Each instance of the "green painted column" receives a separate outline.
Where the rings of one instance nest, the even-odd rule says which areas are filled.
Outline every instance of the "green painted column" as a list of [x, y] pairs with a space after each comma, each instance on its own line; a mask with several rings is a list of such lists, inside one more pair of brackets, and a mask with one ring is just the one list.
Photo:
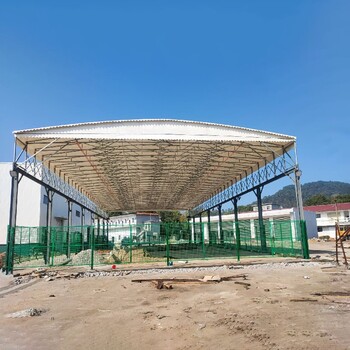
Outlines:
[[222, 205], [220, 205], [222, 204], [218, 205], [219, 223], [219, 227], [220, 243], [223, 244], [224, 242], [224, 236], [222, 224]]
[[19, 181], [19, 176], [18, 171], [15, 170], [15, 163], [13, 163], [13, 169], [10, 173], [11, 179], [11, 193], [10, 212], [9, 223], [7, 233], [6, 259], [6, 274], [13, 274], [14, 253], [15, 235], [15, 231], [17, 215], [18, 189]]
[[208, 209], [207, 212], [207, 216], [208, 228], [209, 244], [212, 243], [211, 230], [210, 214], [210, 209]]
[[196, 243], [196, 237], [195, 222], [195, 216], [193, 216], [192, 219], [193, 233], [193, 242]]
[[191, 216], [187, 216], [187, 230], [189, 239], [189, 243], [193, 242], [192, 241], [191, 225]]
[[95, 243], [95, 229], [93, 226], [90, 232], [90, 234], [91, 240], [90, 238], [91, 244], [91, 258], [90, 265], [92, 271], [94, 267], [94, 259]]
[[81, 206], [81, 249], [84, 250], [84, 227], [85, 221], [84, 223], [85, 219], [85, 210], [83, 206]]
[[233, 200], [234, 209], [235, 225], [236, 242], [237, 260], [240, 261], [240, 255], [241, 243], [240, 232], [238, 214], [238, 199], [236, 196]]
[[265, 228], [263, 220], [262, 200], [261, 196], [262, 194], [262, 188], [260, 187], [258, 187], [256, 191], [257, 200], [258, 212], [259, 229], [260, 235], [261, 252], [265, 252], [267, 251], [266, 236]]
[[53, 198], [54, 192], [49, 189], [46, 188], [46, 190], [48, 201], [47, 205], [46, 222], [46, 247], [47, 245], [46, 252], [46, 259], [45, 264], [50, 264], [51, 246], [52, 245], [51, 238], [52, 216], [52, 212]]
[[70, 248], [71, 242], [71, 235], [72, 217], [72, 207], [73, 203], [69, 200], [68, 201], [68, 217], [67, 234], [67, 256], [68, 260], [70, 257], [70, 253], [71, 247]]

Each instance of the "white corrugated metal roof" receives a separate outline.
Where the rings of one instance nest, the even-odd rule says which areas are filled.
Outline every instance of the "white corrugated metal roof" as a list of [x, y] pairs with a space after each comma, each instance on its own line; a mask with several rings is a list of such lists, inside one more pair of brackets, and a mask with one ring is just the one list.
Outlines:
[[295, 143], [295, 137], [291, 136], [251, 129], [219, 124], [169, 119], [143, 119], [141, 120], [123, 120], [75, 124], [15, 131], [14, 136], [21, 147], [27, 146], [27, 152], [41, 161], [51, 170], [77, 188], [84, 189], [91, 199], [106, 210], [190, 209], [207, 199], [218, 189], [240, 177], [263, 166], [277, 156], [282, 154]]

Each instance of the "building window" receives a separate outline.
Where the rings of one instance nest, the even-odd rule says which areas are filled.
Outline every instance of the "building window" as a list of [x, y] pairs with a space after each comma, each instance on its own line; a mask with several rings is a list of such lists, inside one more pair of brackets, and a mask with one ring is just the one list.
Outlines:
[[43, 204], [47, 205], [49, 201], [48, 198], [47, 194], [46, 196], [45, 194], [43, 197]]
[[316, 216], [316, 218], [321, 218], [321, 214], [319, 213], [317, 213]]
[[76, 217], [80, 217], [80, 211], [76, 210]]
[[318, 226], [317, 229], [318, 232], [323, 232], [323, 227]]

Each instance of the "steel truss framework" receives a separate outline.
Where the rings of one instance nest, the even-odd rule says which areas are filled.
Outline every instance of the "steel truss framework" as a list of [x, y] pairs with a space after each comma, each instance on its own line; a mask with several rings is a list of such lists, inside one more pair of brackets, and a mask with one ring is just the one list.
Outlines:
[[71, 185], [69, 180], [65, 181], [48, 169], [34, 157], [28, 155], [26, 151], [26, 146], [25, 144], [22, 150], [17, 157], [15, 148], [15, 160], [13, 166], [13, 171], [27, 177], [43, 186], [48, 190], [58, 193], [70, 201], [74, 202], [98, 216], [102, 218], [108, 218], [108, 214], [97, 206], [97, 205], [84, 194], [84, 190], [80, 188], [76, 188]]
[[[256, 171], [251, 171], [249, 174], [246, 170], [244, 178], [240, 177], [233, 180], [231, 185], [229, 185], [211, 196], [211, 198], [193, 209], [190, 214], [193, 216], [212, 209], [241, 196], [264, 186], [285, 176], [289, 176], [296, 185], [297, 185], [299, 172], [298, 165], [296, 161], [296, 153], [294, 148], [292, 152], [285, 152], [280, 156]], [[298, 194], [296, 198], [298, 201]]]
[[72, 197], [91, 205], [88, 199], [103, 211], [172, 210], [191, 210], [194, 215], [252, 190], [257, 187], [292, 173], [298, 169], [295, 151], [295, 137], [249, 129], [206, 123], [171, 120], [131, 120], [80, 124], [20, 131], [15, 133], [17, 145], [23, 149], [21, 162], [16, 163], [17, 168], [31, 176], [40, 177], [47, 184]]

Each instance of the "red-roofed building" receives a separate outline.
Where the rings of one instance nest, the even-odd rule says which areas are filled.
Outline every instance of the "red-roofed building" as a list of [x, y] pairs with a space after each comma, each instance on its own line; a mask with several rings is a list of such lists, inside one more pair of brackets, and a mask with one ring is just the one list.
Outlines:
[[308, 206], [304, 207], [304, 210], [311, 211], [316, 213], [317, 226], [318, 232], [319, 237], [325, 236], [329, 236], [335, 239], [335, 223], [337, 222], [341, 225], [350, 225], [350, 203], [335, 203], [331, 204], [312, 206]]

